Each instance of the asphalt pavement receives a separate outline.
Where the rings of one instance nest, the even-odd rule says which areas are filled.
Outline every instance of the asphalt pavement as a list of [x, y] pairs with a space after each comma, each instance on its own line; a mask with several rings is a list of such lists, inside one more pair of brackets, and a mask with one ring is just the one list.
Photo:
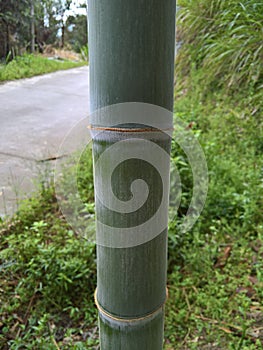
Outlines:
[[29, 195], [35, 188], [40, 179], [45, 177], [50, 170], [50, 165], [57, 155], [59, 147], [65, 136], [76, 123], [89, 114], [89, 106], [88, 67], [82, 67], [40, 76], [6, 83], [0, 86], [0, 216], [12, 215], [17, 210], [20, 199]]

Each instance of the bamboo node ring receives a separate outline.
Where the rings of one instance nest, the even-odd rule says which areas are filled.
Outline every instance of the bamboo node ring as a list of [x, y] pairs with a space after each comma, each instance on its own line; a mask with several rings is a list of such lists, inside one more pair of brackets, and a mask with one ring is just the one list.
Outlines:
[[168, 288], [166, 288], [166, 299], [161, 306], [159, 306], [157, 310], [155, 310], [152, 312], [141, 317], [131, 318], [132, 319], [127, 318], [123, 318], [115, 316], [111, 314], [102, 308], [98, 301], [97, 296], [97, 288], [95, 289], [94, 298], [95, 304], [99, 312], [103, 315], [111, 319], [112, 320], [119, 322], [129, 323], [133, 323], [146, 320], [152, 318], [160, 312], [163, 308], [165, 304], [168, 297]]
[[88, 127], [87, 128], [91, 130], [110, 131], [116, 132], [131, 133], [140, 133], [153, 132], [157, 132], [164, 131], [162, 132], [169, 131], [174, 131], [174, 128], [159, 129], [157, 128], [127, 128], [109, 127], [102, 127], [98, 126], [88, 125]]

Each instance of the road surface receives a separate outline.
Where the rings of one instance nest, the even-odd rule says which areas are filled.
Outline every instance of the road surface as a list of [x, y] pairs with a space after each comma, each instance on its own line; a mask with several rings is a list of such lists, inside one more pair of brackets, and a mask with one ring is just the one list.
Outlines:
[[88, 67], [73, 69], [7, 83], [0, 85], [0, 216], [11, 215], [17, 210], [18, 200], [29, 194], [35, 187], [37, 177], [45, 176], [45, 171], [50, 171], [49, 164], [45, 160], [56, 156], [62, 140], [74, 124], [88, 115], [89, 106], [88, 95]]

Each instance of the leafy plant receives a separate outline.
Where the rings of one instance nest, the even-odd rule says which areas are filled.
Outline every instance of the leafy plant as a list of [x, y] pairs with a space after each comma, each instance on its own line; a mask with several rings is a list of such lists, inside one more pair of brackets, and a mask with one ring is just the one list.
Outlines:
[[81, 56], [84, 61], [88, 61], [89, 56], [88, 47], [89, 46], [85, 45], [80, 48], [80, 52]]

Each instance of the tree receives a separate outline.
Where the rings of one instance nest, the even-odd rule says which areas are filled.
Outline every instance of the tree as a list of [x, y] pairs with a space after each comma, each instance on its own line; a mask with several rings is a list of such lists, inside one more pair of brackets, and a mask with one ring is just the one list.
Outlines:
[[[16, 55], [21, 53], [26, 50], [33, 52], [37, 49], [42, 53], [46, 44], [57, 44], [59, 36], [62, 39], [60, 44], [63, 48], [66, 40], [70, 41], [75, 49], [79, 50], [81, 46], [87, 43], [87, 35], [86, 16], [80, 15], [73, 16], [74, 11], [69, 12], [73, 3], [75, 12], [78, 6], [85, 7], [85, 5], [77, 4], [72, 0], [22, 0], [18, 2], [14, 0], [0, 0], [0, 58], [7, 57], [12, 58]], [[68, 30], [68, 27], [73, 30]]]
[[36, 21], [35, 30], [35, 38], [37, 46], [41, 53], [44, 49], [45, 45], [50, 44], [55, 44], [57, 40], [57, 36], [60, 26], [59, 19], [57, 19], [57, 15], [54, 0], [46, 0], [42, 1], [38, 0], [35, 0], [35, 23]]
[[0, 57], [7, 57], [10, 53], [14, 55], [16, 51], [19, 52], [22, 47], [26, 46], [30, 39], [30, 9], [31, 7], [30, 0], [22, 0], [18, 2], [14, 0], [1, 0], [0, 3]]
[[33, 53], [36, 43], [40, 50], [42, 49], [45, 42], [51, 37], [54, 43], [58, 28], [57, 20], [54, 17], [54, 0], [46, 0], [42, 1], [38, 0], [22, 0], [18, 2], [13, 0], [0, 0], [0, 57], [5, 57], [10, 56], [10, 52], [14, 56], [21, 53], [22, 50], [28, 49], [30, 48]]
[[88, 41], [87, 34], [87, 16], [85, 15], [80, 15], [72, 16], [72, 15], [67, 18], [66, 25], [65, 37], [65, 41], [70, 44], [73, 49], [78, 52], [80, 52], [81, 47], [86, 46]]
[[61, 47], [63, 48], [65, 44], [65, 36], [66, 20], [65, 15], [66, 13], [70, 8], [72, 1], [73, 0], [56, 0], [54, 1], [55, 15], [57, 16], [61, 31]]
[[30, 10], [31, 18], [31, 52], [34, 53], [35, 51], [35, 7], [34, 2], [35, 1], [31, 0], [31, 12]]
[[[108, 237], [112, 231], [131, 229], [132, 234], [136, 234], [141, 221], [151, 216], [157, 209], [163, 190], [163, 182], [153, 168], [143, 160], [145, 149], [139, 147], [138, 138], [151, 142], [168, 154], [170, 150], [170, 138], [160, 130], [151, 128], [141, 114], [141, 122], [129, 123], [125, 117], [115, 125], [113, 118], [115, 113], [97, 113], [98, 118], [92, 119], [94, 165], [97, 225], [97, 268], [98, 274], [96, 300], [99, 312], [100, 340], [102, 350], [133, 350], [137, 349], [152, 350], [162, 350], [163, 336], [164, 306], [166, 295], [166, 267], [167, 227], [155, 237], [140, 244], [123, 247], [100, 243], [100, 236]], [[89, 20], [90, 90], [91, 112], [101, 108], [118, 103], [141, 102], [173, 110], [173, 90], [175, 15], [176, 0], [88, 0]], [[144, 179], [149, 186], [149, 194], [145, 205], [133, 213], [110, 210], [108, 204], [103, 204], [110, 187], [117, 198], [125, 202], [132, 198], [130, 187], [135, 179]], [[110, 149], [121, 141], [125, 141], [122, 151], [130, 151], [128, 147], [134, 147], [141, 152], [141, 157], [127, 159], [119, 164], [102, 194], [98, 195], [105, 184], [111, 163], [122, 154], [112, 154]], [[103, 158], [103, 153], [108, 150], [108, 156]], [[165, 172], [169, 174], [169, 165]]]

